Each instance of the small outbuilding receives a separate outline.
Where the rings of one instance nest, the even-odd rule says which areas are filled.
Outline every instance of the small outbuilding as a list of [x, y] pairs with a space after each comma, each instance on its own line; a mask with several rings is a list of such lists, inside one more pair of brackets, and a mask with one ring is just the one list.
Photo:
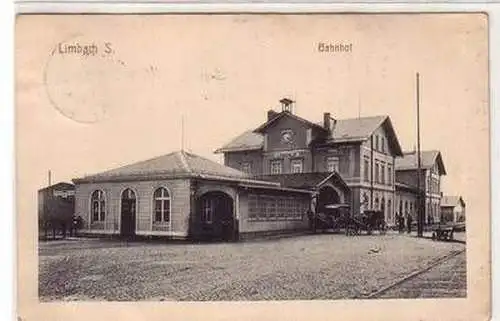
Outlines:
[[441, 200], [441, 222], [460, 223], [465, 223], [466, 218], [465, 215], [466, 206], [464, 201], [461, 196], [443, 196]]
[[66, 225], [69, 230], [74, 212], [75, 200], [74, 196], [75, 194], [75, 187], [73, 184], [65, 182], [60, 182], [38, 190], [38, 208], [39, 228], [42, 229], [50, 227], [52, 228], [56, 227], [59, 228], [63, 225]]

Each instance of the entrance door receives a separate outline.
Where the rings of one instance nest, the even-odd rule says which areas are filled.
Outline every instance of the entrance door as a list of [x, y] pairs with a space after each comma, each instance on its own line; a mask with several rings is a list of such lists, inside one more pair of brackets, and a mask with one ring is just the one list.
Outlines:
[[130, 189], [123, 190], [121, 201], [121, 235], [123, 236], [130, 237], [135, 235], [135, 231], [136, 225], [135, 227], [136, 217], [136, 197], [134, 192]]
[[202, 233], [207, 237], [217, 239], [228, 240], [226, 241], [232, 240], [236, 237], [235, 228], [235, 223], [233, 209], [233, 199], [228, 195], [222, 192], [209, 192], [200, 197], [200, 215], [202, 227]]
[[329, 211], [324, 207], [327, 205], [335, 204], [339, 204], [340, 202], [340, 198], [338, 194], [332, 187], [328, 186], [325, 186], [320, 189], [317, 203], [317, 207], [316, 212], [319, 213], [325, 213]]

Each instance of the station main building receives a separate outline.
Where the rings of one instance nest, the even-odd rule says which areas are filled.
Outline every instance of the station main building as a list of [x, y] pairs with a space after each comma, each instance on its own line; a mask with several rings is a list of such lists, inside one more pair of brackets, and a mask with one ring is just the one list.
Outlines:
[[[281, 112], [270, 110], [264, 123], [257, 128], [245, 132], [215, 151], [224, 155], [224, 166], [183, 150], [105, 172], [73, 180], [75, 184], [75, 213], [83, 218], [85, 234], [105, 234], [163, 236], [185, 238], [207, 238], [234, 239], [257, 234], [280, 233], [307, 229], [309, 225], [308, 211], [322, 211], [325, 205], [338, 204], [349, 205], [352, 214], [357, 215], [368, 209], [382, 210], [388, 224], [395, 225], [395, 213], [416, 216], [416, 189], [411, 178], [397, 183], [399, 164], [413, 164], [412, 160], [404, 161], [409, 155], [403, 153], [389, 116], [381, 116], [346, 119], [336, 119], [324, 112], [322, 123], [311, 122], [293, 113], [294, 102], [288, 99], [281, 99]], [[438, 179], [445, 173], [439, 151], [429, 168], [438, 170], [429, 174]], [[413, 168], [400, 168], [405, 171]]]

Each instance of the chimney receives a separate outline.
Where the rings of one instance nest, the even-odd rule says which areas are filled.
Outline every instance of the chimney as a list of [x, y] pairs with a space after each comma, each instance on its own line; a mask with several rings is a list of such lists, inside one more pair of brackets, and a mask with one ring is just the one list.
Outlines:
[[269, 111], [268, 109], [267, 115], [267, 119], [268, 121], [272, 119], [277, 115], [279, 114], [275, 111], [271, 109]]
[[330, 132], [331, 130], [331, 119], [329, 111], [324, 113], [323, 122], [323, 127]]

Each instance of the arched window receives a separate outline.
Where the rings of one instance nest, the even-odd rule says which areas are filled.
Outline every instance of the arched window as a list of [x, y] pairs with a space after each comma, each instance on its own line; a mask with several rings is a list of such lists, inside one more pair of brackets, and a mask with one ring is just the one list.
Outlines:
[[98, 221], [104, 221], [105, 219], [105, 214], [106, 210], [105, 203], [105, 199], [103, 191], [99, 190], [96, 190], [92, 193], [91, 198], [91, 204], [92, 220], [93, 222]]
[[156, 189], [154, 193], [154, 222], [170, 222], [170, 196], [166, 188], [162, 187]]
[[135, 193], [132, 189], [128, 188], [122, 192], [122, 199], [127, 200], [134, 200], [136, 198]]

